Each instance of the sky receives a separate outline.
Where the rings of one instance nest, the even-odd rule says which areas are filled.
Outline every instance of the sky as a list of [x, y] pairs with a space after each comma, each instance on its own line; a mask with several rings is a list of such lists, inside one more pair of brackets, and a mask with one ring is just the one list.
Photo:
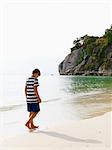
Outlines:
[[112, 23], [112, 4], [110, 0], [82, 0], [59, 0], [55, 1], [55, 0], [50, 1], [40, 0], [42, 1], [35, 0], [29, 1], [31, 0], [1, 0], [0, 3], [0, 67], [1, 73], [18, 74], [26, 74], [30, 72], [35, 68], [39, 68], [43, 75], [50, 74], [58, 74], [58, 66], [61, 61], [70, 53], [70, 49], [73, 45], [73, 41], [78, 37], [80, 37], [86, 34], [96, 36], [102, 36], [107, 28], [109, 28]]

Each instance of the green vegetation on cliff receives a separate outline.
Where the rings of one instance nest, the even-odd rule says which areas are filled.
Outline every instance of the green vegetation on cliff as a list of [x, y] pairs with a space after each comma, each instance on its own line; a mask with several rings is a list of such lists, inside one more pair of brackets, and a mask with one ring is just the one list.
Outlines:
[[63, 75], [112, 75], [112, 26], [108, 29], [106, 29], [104, 35], [100, 37], [97, 37], [86, 35], [73, 41], [74, 46], [71, 49], [71, 53], [60, 63], [59, 68], [59, 73]]
[[84, 57], [84, 53], [88, 56], [92, 57], [91, 58], [91, 63], [85, 65], [85, 70], [96, 70], [97, 68], [96, 63], [100, 65], [103, 62], [105, 66], [107, 66], [109, 62], [106, 54], [106, 48], [108, 48], [112, 43], [112, 27], [111, 25], [110, 29], [106, 29], [105, 32], [105, 33], [102, 37], [98, 37], [90, 36], [86, 35], [82, 37], [79, 40], [78, 38], [72, 43], [75, 45], [72, 49], [71, 47], [71, 52], [73, 52], [73, 51], [78, 49], [82, 47], [83, 48], [85, 52], [82, 51], [80, 55], [80, 57], [78, 61], [77, 60], [77, 65], [81, 63], [83, 61]]

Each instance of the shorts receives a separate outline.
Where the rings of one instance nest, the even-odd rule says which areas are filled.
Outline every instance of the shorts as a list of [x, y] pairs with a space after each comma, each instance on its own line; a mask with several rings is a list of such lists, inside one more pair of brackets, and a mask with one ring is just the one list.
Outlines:
[[40, 110], [40, 108], [39, 103], [27, 103], [27, 111], [30, 112], [39, 112]]

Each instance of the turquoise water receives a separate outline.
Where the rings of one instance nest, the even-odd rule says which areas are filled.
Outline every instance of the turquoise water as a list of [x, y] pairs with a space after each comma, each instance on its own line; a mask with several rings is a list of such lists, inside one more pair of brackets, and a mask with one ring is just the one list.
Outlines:
[[[70, 97], [83, 93], [87, 93], [97, 91], [102, 91], [111, 90], [112, 88], [112, 77], [108, 77], [90, 76], [41, 76], [39, 79], [40, 86], [39, 87], [39, 91], [42, 98], [43, 102], [48, 102], [60, 100], [67, 97], [67, 98]], [[5, 76], [1, 76], [0, 96], [0, 107], [2, 111], [3, 109], [2, 107], [20, 105], [20, 106], [26, 102], [25, 100], [24, 91], [25, 82], [27, 77], [25, 76], [16, 76], [12, 75], [8, 76], [9, 75], [3, 75]]]
[[[108, 77], [78, 76], [41, 76], [39, 79], [40, 86], [39, 87], [39, 92], [42, 99], [42, 103], [40, 105], [41, 110], [38, 117], [36, 117], [35, 122], [40, 124], [39, 125], [44, 128], [48, 127], [53, 126], [62, 122], [66, 122], [70, 120], [76, 120], [92, 118], [98, 116], [102, 115], [112, 110], [112, 77]], [[15, 131], [19, 131], [23, 126], [28, 117], [28, 114], [26, 108], [26, 101], [24, 93], [24, 89], [25, 83], [27, 77], [25, 76], [7, 76], [7, 75], [2, 77], [0, 89], [0, 125], [5, 127], [3, 131], [8, 131], [9, 133], [9, 125], [13, 130], [15, 127]]]
[[65, 76], [67, 77], [62, 77], [66, 80], [64, 81], [67, 82], [66, 87], [70, 93], [87, 92], [101, 89], [104, 90], [104, 89], [107, 90], [112, 89], [112, 77], [108, 77], [96, 76], [67, 76], [69, 77]]
[[[78, 106], [79, 108], [78, 102], [82, 103], [81, 102], [81, 100], [78, 100], [78, 97], [90, 94], [90, 93], [93, 94], [96, 92], [101, 92], [105, 93], [105, 91], [108, 97], [111, 93], [112, 87], [112, 77], [110, 77], [104, 76], [106, 77], [100, 76], [42, 76], [40, 77], [39, 78], [39, 84], [40, 84], [39, 88], [39, 92], [42, 99], [43, 103], [58, 102], [56, 103], [60, 104], [62, 100], [65, 104], [67, 99], [67, 103], [70, 103], [72, 107], [72, 103], [74, 107], [74, 108]], [[6, 75], [4, 76], [2, 76], [0, 91], [0, 111], [7, 111], [20, 108], [24, 106], [26, 103], [26, 101], [24, 93], [25, 82], [27, 78], [26, 76], [17, 76], [9, 75], [11, 76]], [[103, 98], [102, 102], [107, 106], [107, 104], [105, 100]], [[97, 103], [99, 104], [98, 100], [94, 102], [95, 104]], [[89, 102], [86, 100], [85, 98], [85, 102]], [[82, 105], [80, 105], [80, 106], [82, 110]], [[75, 105], [73, 104], [75, 101]], [[111, 101], [110, 99], [109, 103]]]

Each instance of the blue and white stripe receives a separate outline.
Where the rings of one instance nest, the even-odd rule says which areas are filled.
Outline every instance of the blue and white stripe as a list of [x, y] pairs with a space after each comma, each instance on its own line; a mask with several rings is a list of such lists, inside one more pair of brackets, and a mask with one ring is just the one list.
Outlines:
[[38, 98], [36, 96], [35, 92], [34, 91], [34, 86], [39, 86], [38, 79], [34, 78], [35, 77], [32, 77], [28, 78], [26, 82], [27, 94], [27, 98], [26, 99], [27, 103], [39, 103], [37, 102]]

